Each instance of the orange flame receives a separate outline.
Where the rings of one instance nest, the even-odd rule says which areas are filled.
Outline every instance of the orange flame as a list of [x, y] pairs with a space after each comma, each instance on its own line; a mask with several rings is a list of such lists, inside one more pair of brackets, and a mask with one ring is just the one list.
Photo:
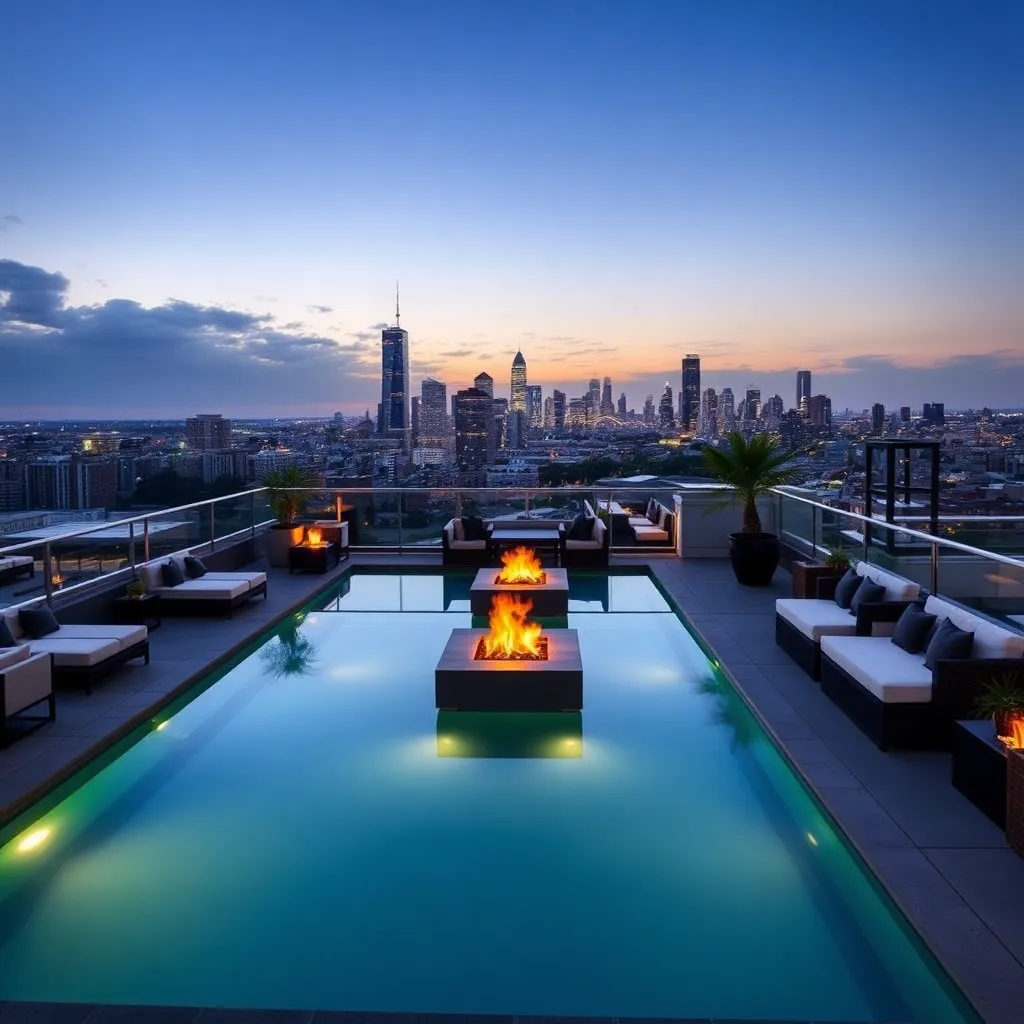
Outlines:
[[1009, 723], [1012, 732], [1008, 735], [1001, 735], [997, 737], [1007, 748], [1024, 749], [1024, 718], [1014, 718]]
[[494, 596], [489, 617], [490, 634], [483, 638], [485, 658], [502, 658], [525, 657], [540, 659], [543, 655], [540, 649], [541, 627], [538, 623], [526, 623], [526, 616], [532, 608], [532, 601], [519, 599], [516, 595], [498, 593]]
[[503, 553], [501, 557], [502, 567], [497, 578], [497, 582], [509, 584], [535, 584], [543, 581], [544, 575], [540, 560], [535, 551], [524, 546], [519, 546]]
[[306, 542], [308, 546], [313, 547], [321, 546], [322, 540], [322, 530], [318, 527], [308, 527], [306, 535]]

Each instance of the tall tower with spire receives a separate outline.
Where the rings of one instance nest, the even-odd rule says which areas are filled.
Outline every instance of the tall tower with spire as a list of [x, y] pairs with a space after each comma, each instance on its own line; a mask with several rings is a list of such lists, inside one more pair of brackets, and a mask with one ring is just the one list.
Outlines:
[[400, 327], [399, 287], [396, 281], [395, 325], [382, 330], [382, 362], [381, 399], [378, 418], [378, 435], [395, 438], [401, 441], [403, 450], [410, 451], [412, 442], [411, 425], [408, 332]]
[[510, 412], [528, 413], [527, 368], [525, 358], [519, 350], [513, 360], [511, 370]]

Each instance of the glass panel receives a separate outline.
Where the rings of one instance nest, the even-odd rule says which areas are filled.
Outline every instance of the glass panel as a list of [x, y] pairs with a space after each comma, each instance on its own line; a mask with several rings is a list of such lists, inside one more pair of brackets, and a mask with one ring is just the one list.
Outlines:
[[[31, 600], [44, 594], [43, 557], [43, 549], [40, 545], [6, 553], [0, 548], [0, 608]], [[0, 538], [0, 545], [19, 543], [7, 538]]]

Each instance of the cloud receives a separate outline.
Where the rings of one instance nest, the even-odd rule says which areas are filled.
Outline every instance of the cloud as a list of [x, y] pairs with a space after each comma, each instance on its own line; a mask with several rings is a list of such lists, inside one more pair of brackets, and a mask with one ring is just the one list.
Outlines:
[[18, 367], [17, 403], [21, 410], [60, 409], [60, 415], [86, 414], [114, 417], [136, 414], [182, 416], [202, 406], [251, 415], [278, 415], [310, 408], [314, 404], [364, 403], [373, 397], [378, 372], [368, 345], [359, 339], [344, 341], [306, 332], [300, 322], [277, 325], [273, 314], [241, 311], [171, 299], [159, 306], [145, 307], [129, 299], [115, 298], [98, 305], [75, 307], [65, 305], [70, 281], [62, 274], [8, 260], [0, 260], [0, 364]]
[[9, 214], [0, 216], [0, 232], [5, 232], [14, 227], [20, 226], [25, 222], [18, 216]]
[[454, 349], [437, 352], [437, 356], [445, 358], [465, 358], [476, 355], [472, 349]]
[[311, 304], [306, 307], [309, 312], [320, 314], [328, 314], [334, 311], [332, 306], [315, 304]]

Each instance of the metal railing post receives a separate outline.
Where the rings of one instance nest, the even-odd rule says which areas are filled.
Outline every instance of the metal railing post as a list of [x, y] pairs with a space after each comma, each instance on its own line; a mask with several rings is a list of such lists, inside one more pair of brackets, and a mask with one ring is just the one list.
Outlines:
[[129, 523], [129, 565], [134, 576], [136, 567], [134, 527], [134, 523]]
[[938, 594], [939, 555], [938, 545], [933, 542], [930, 546], [930, 589], [932, 594]]
[[404, 532], [403, 530], [402, 493], [400, 489], [397, 493], [397, 500], [396, 504], [398, 513], [398, 529], [399, 551], [401, 554], [403, 547]]
[[211, 502], [209, 506], [209, 514], [208, 518], [210, 551], [212, 554], [215, 544], [215, 503]]
[[143, 520], [143, 534], [144, 556], [144, 562], [148, 562], [150, 559], [150, 546], [149, 525], [149, 521], [148, 517]]
[[530, 509], [530, 491], [526, 489], [525, 494], [525, 512], [528, 518], [529, 517]]
[[811, 512], [811, 555], [812, 559], [816, 558], [817, 554], [817, 507], [812, 505]]
[[51, 548], [49, 543], [44, 544], [43, 559], [44, 590], [46, 603], [52, 605], [52, 575]]
[[254, 538], [256, 531], [256, 495], [254, 490], [250, 494], [250, 536]]

